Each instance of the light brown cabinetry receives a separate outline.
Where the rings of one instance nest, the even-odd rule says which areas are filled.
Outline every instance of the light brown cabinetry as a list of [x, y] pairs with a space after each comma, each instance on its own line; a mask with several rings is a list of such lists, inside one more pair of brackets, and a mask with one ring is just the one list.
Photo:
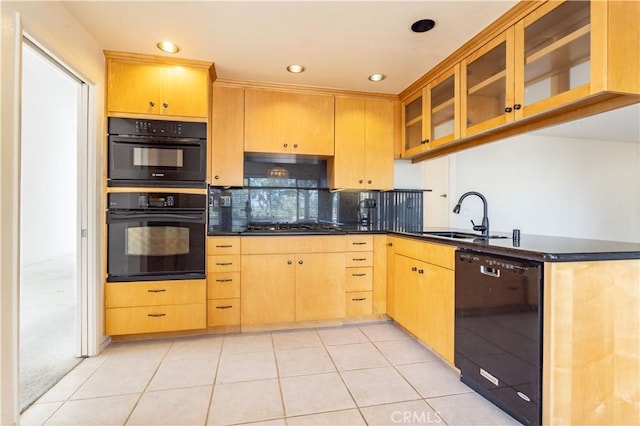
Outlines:
[[210, 174], [209, 183], [216, 186], [243, 186], [244, 168], [244, 89], [240, 88], [214, 84], [212, 92], [212, 115], [210, 161]]
[[340, 318], [344, 317], [345, 307], [345, 236], [316, 236], [294, 237], [287, 236], [267, 237], [255, 237], [242, 237], [242, 250], [241, 321], [242, 325], [256, 325]]
[[377, 190], [393, 190], [394, 140], [394, 106], [392, 101], [341, 97], [335, 97], [335, 156], [328, 161], [328, 176], [330, 188]]
[[329, 156], [334, 155], [334, 99], [332, 95], [317, 94], [251, 89], [245, 89], [245, 123], [244, 148], [245, 152], [266, 153], [278, 153]]
[[214, 64], [198, 61], [169, 59], [164, 57], [105, 51], [107, 70], [107, 114], [113, 116], [131, 114], [153, 117], [177, 117], [188, 120], [206, 121], [208, 117], [210, 75], [215, 78]]
[[608, 425], [640, 424], [640, 331], [640, 259], [628, 260], [548, 263], [544, 264], [544, 314], [543, 325], [542, 424]]
[[402, 154], [404, 158], [410, 158], [431, 148], [439, 146], [460, 137], [460, 86], [459, 68], [458, 64], [440, 75], [430, 82], [420, 91], [403, 102], [404, 142]]
[[374, 275], [373, 235], [354, 234], [346, 236], [345, 271], [345, 317], [372, 315], [373, 311], [373, 273]]
[[394, 293], [394, 319], [400, 324], [452, 364], [454, 360], [454, 257], [455, 247], [396, 237], [394, 241]]
[[[636, 49], [629, 50], [623, 46], [640, 46], [637, 18], [640, 14], [640, 3], [620, 1], [550, 1], [546, 2], [520, 2], [503, 17], [453, 54], [400, 95], [404, 106], [404, 156], [418, 161], [450, 153], [517, 134], [564, 122], [638, 102], [640, 93], [640, 52]], [[460, 89], [455, 102], [459, 104], [459, 133], [450, 139], [445, 138], [438, 144], [432, 144], [427, 115], [427, 110], [434, 116], [434, 105], [428, 105], [427, 88], [442, 75], [459, 66]]]
[[177, 281], [161, 281], [110, 283], [105, 283], [105, 335], [123, 335], [198, 329], [206, 328], [206, 280], [179, 280]]
[[208, 327], [229, 326], [240, 326], [240, 288], [241, 284], [240, 251], [240, 237], [231, 236], [227, 237], [207, 237], [207, 323]]

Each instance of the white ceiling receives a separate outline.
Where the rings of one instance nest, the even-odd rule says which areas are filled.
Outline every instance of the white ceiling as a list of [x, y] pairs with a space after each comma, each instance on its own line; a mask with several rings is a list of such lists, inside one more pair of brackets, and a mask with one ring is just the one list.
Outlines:
[[[316, 0], [296, 1], [248, 1], [238, 0], [216, 1], [62, 1], [69, 11], [105, 49], [169, 56], [154, 47], [159, 40], [170, 39], [182, 48], [177, 57], [215, 62], [219, 79], [293, 84], [371, 92], [398, 94], [434, 66], [513, 6], [518, 0], [378, 1], [357, 0], [349, 1]], [[608, 113], [537, 131], [539, 135], [640, 142], [640, 107], [636, 105]], [[424, 18], [436, 20], [436, 28], [420, 35], [409, 30], [412, 23]], [[304, 73], [293, 75], [284, 70], [291, 63], [303, 64], [307, 69]], [[388, 75], [386, 80], [376, 83], [368, 81], [367, 76], [376, 71]]]
[[[455, 1], [262, 1], [67, 1], [63, 3], [74, 16], [98, 41], [104, 49], [163, 55], [155, 46], [158, 41], [169, 38], [181, 47], [178, 57], [215, 62], [218, 78], [225, 79], [296, 84], [373, 92], [397, 94], [513, 6], [517, 0], [483, 1], [479, 0]], [[436, 27], [429, 32], [418, 34], [410, 30], [411, 23], [424, 18], [436, 20]], [[307, 69], [303, 74], [293, 75], [284, 70], [291, 63], [303, 64]], [[387, 79], [378, 83], [368, 81], [367, 76], [375, 72], [386, 73]]]

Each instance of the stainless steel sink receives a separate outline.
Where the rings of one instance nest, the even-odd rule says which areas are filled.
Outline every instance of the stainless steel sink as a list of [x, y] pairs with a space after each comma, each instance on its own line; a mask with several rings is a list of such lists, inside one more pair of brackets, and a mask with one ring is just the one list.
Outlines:
[[[421, 233], [424, 235], [440, 236], [443, 237], [459, 239], [482, 239], [486, 238], [481, 235], [477, 234], [461, 232], [453, 231], [425, 231]], [[492, 235], [487, 238], [491, 239], [495, 239], [508, 238], [507, 236]]]

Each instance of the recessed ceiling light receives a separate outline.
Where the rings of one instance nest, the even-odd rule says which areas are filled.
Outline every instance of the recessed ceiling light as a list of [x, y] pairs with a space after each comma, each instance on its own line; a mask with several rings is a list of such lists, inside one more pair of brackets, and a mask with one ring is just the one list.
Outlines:
[[170, 41], [160, 41], [162, 42], [158, 42], [156, 46], [162, 51], [168, 53], [176, 53], [179, 51], [179, 47], [177, 45]]
[[304, 70], [305, 72], [305, 67], [301, 65], [297, 64], [292, 64], [287, 67], [287, 71], [291, 72], [292, 73], [302, 73]]
[[384, 80], [386, 77], [386, 75], [381, 73], [373, 73], [375, 74], [371, 74], [368, 78], [370, 81], [377, 82]]
[[418, 33], [422, 33], [430, 30], [434, 28], [436, 24], [434, 20], [428, 19], [423, 19], [415, 22], [411, 25], [411, 30], [414, 32]]

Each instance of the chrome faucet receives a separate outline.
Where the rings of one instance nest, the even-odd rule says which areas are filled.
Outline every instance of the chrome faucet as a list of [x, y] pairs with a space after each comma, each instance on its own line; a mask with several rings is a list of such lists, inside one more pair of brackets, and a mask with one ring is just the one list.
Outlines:
[[463, 194], [459, 199], [453, 210], [453, 213], [459, 214], [462, 202], [467, 196], [474, 195], [478, 196], [483, 202], [483, 216], [481, 225], [477, 225], [471, 220], [473, 226], [473, 230], [482, 232], [482, 237], [489, 238], [489, 231], [488, 208], [487, 201], [485, 197], [480, 193], [475, 191], [471, 191]]

